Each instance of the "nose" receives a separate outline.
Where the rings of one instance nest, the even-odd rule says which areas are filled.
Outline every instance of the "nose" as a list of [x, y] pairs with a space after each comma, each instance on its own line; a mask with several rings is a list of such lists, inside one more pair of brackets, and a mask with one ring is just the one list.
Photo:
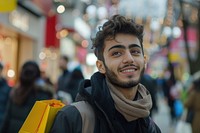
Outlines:
[[133, 63], [134, 62], [134, 58], [130, 52], [129, 51], [124, 54], [123, 63], [127, 64], [128, 63]]

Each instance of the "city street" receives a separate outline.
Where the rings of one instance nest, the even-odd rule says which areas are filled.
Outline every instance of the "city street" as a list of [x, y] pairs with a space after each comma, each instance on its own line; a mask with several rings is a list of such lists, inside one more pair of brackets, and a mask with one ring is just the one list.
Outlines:
[[[54, 123], [50, 132], [54, 133], [63, 132], [63, 131], [77, 133], [82, 132], [101, 132], [108, 133], [116, 131], [122, 133], [130, 131], [139, 132], [145, 132], [147, 131], [137, 127], [149, 127], [148, 132], [158, 132], [156, 125], [160, 128], [161, 133], [200, 133], [200, 103], [200, 4], [200, 0], [44, 0], [0, 0], [0, 133], [18, 133], [25, 122], [28, 123], [26, 119], [30, 112], [36, 101], [56, 99], [61, 101], [67, 106], [76, 101], [85, 102], [95, 101], [100, 107], [93, 109], [95, 105], [91, 104], [91, 108], [88, 104], [73, 104], [77, 108], [72, 107], [64, 109], [64, 114], [68, 119], [63, 119], [62, 115], [55, 115], [56, 119], [49, 120], [52, 116], [48, 114], [48, 120], [44, 119], [44, 123], [41, 116], [39, 129], [44, 127], [44, 131], [48, 133], [49, 121]], [[148, 117], [152, 117], [149, 126], [146, 126], [146, 123], [138, 121], [136, 118]], [[113, 105], [117, 107], [118, 113], [113, 117], [102, 117], [102, 114], [97, 112], [104, 112], [103, 116], [113, 116]], [[137, 81], [145, 86], [135, 90]], [[150, 92], [141, 91], [144, 87]], [[127, 104], [131, 99], [134, 100]], [[76, 98], [77, 94], [81, 95]]]
[[169, 109], [167, 105], [166, 101], [159, 96], [158, 97], [158, 106], [159, 110], [157, 114], [153, 115], [153, 118], [155, 122], [160, 128], [162, 133], [175, 133], [174, 131], [175, 125], [170, 125], [170, 122]]

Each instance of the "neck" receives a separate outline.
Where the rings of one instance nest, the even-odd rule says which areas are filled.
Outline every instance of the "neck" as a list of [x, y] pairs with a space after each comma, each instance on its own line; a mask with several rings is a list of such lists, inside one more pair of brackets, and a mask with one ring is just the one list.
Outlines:
[[113, 84], [108, 81], [110, 80], [107, 80], [107, 83], [111, 85], [109, 86], [114, 88], [115, 89], [116, 89], [121, 92], [123, 96], [127, 99], [132, 100], [135, 98], [138, 88], [138, 85], [135, 86], [131, 88], [122, 88], [118, 86], [114, 85]]
[[137, 91], [138, 86], [135, 86], [135, 87], [127, 89], [123, 88], [118, 88], [120, 87], [116, 88], [123, 94], [126, 99], [133, 100], [135, 98]]

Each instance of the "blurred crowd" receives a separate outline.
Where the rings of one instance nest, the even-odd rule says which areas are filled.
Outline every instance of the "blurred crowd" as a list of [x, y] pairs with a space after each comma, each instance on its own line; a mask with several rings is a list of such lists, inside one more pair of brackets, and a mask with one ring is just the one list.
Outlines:
[[60, 57], [58, 64], [62, 72], [58, 79], [57, 83], [53, 83], [50, 79], [45, 73], [45, 72], [41, 70], [37, 62], [30, 60], [27, 61], [21, 66], [18, 82], [14, 87], [10, 87], [7, 82], [7, 80], [3, 77], [2, 73], [3, 69], [3, 64], [0, 64], [0, 128], [0, 133], [17, 133], [21, 127], [36, 101], [50, 99], [58, 99], [67, 105], [74, 102], [77, 91], [78, 86], [80, 81], [84, 78], [82, 71], [80, 67], [76, 67], [73, 71], [69, 71], [67, 67], [69, 60], [67, 56], [64, 55]]
[[[173, 133], [199, 133], [200, 131], [199, 123], [200, 121], [200, 104], [199, 106], [200, 98], [200, 71], [188, 77], [188, 79], [184, 81], [180, 79], [177, 78], [174, 71], [173, 64], [169, 63], [167, 68], [165, 69], [163, 78], [158, 78], [157, 81], [157, 86], [159, 94], [165, 101], [169, 109], [169, 114], [170, 118], [169, 119], [169, 124], [173, 129]], [[182, 123], [183, 123], [189, 126], [186, 130], [183, 126], [182, 128]], [[181, 122], [181, 126], [179, 126], [180, 124]]]

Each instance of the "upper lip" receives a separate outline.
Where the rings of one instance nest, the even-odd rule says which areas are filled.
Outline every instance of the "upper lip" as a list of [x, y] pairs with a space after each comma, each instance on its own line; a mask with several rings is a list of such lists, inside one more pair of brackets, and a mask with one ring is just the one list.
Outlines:
[[137, 66], [133, 65], [127, 65], [123, 67], [119, 70], [121, 71], [130, 70], [128, 69], [133, 69], [137, 70], [139, 68]]

